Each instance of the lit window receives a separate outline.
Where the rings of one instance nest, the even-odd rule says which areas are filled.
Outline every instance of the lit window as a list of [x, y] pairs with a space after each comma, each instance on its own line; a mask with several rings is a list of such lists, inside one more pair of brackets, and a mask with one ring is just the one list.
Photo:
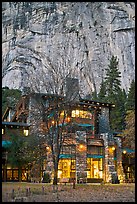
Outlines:
[[77, 110], [75, 112], [75, 117], [78, 117], [80, 112], [81, 111]]
[[2, 134], [4, 134], [4, 129], [2, 127]]
[[28, 136], [29, 131], [28, 130], [24, 130], [24, 135], [27, 136]]
[[60, 115], [61, 117], [64, 116], [64, 111], [62, 111]]
[[89, 111], [79, 110], [72, 110], [72, 117], [76, 117], [79, 118], [77, 117], [82, 118], [90, 118], [91, 120], [92, 116], [92, 113], [88, 112]]

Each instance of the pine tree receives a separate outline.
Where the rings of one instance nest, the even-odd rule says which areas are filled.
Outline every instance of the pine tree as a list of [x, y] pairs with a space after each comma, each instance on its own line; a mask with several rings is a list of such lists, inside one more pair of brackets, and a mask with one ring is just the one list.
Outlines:
[[110, 65], [109, 63], [108, 68], [105, 69], [106, 71], [105, 83], [106, 87], [106, 95], [108, 100], [113, 103], [115, 100], [115, 94], [116, 96], [121, 86], [121, 82], [119, 78], [122, 76], [120, 76], [121, 72], [119, 72], [118, 66], [118, 62], [117, 57], [112, 56], [112, 58], [110, 60]]
[[7, 107], [11, 107], [14, 108], [21, 96], [21, 91], [17, 89], [10, 89], [7, 87], [3, 87], [2, 90], [2, 114], [3, 114]]
[[115, 104], [115, 108], [110, 112], [110, 124], [112, 129], [116, 131], [121, 131], [125, 126], [125, 100], [126, 98], [125, 91], [121, 90], [121, 84], [120, 77], [121, 72], [119, 72], [118, 66], [118, 62], [117, 57], [112, 56], [112, 57], [110, 60], [110, 64], [109, 64], [107, 69], [106, 70], [105, 85], [104, 85], [106, 89], [106, 98], [108, 102], [113, 103]]
[[92, 91], [92, 98], [91, 96], [92, 100], [96, 100], [94, 101], [98, 100], [96, 89], [93, 93]]
[[106, 86], [104, 81], [102, 78], [102, 81], [100, 85], [100, 90], [98, 94], [98, 100], [104, 102], [106, 99]]
[[126, 110], [135, 110], [135, 82], [136, 81], [132, 80], [128, 93], [126, 105]]
[[115, 103], [115, 108], [111, 111], [110, 116], [111, 128], [115, 130], [116, 131], [123, 131], [121, 130], [125, 129], [126, 124], [125, 120], [126, 114], [125, 104], [126, 98], [127, 97], [126, 94], [125, 90], [119, 89], [118, 93], [115, 96], [115, 100], [114, 105]]
[[123, 147], [127, 147], [133, 149], [135, 149], [135, 111], [131, 110], [129, 110], [128, 112], [127, 110], [126, 121], [126, 127], [124, 131], [123, 132], [124, 137], [123, 140]]

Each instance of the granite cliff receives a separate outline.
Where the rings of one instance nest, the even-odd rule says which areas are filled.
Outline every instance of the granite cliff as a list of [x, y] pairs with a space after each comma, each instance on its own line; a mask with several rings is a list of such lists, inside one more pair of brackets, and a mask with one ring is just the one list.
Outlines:
[[42, 91], [45, 91], [50, 82], [56, 81], [56, 92], [59, 87], [61, 82], [62, 84], [64, 76], [69, 76], [79, 78], [81, 92], [85, 95], [95, 90], [99, 91], [99, 86], [102, 79], [105, 75], [105, 68], [107, 68], [110, 59], [112, 55], [117, 56], [119, 60], [119, 69], [121, 73], [121, 86], [127, 91], [132, 80], [135, 76], [135, 3], [131, 2], [48, 2], [3, 2], [2, 5], [2, 86], [7, 86], [10, 88], [17, 88], [21, 89], [26, 86], [36, 87]]

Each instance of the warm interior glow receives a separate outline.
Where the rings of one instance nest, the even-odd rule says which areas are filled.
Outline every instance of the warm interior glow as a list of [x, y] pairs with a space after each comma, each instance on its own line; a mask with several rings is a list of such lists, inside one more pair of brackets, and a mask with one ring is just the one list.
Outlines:
[[47, 151], [50, 151], [50, 147], [48, 145], [46, 148]]
[[53, 120], [52, 122], [53, 126], [55, 123]]
[[115, 147], [112, 147], [113, 152], [115, 149]]
[[4, 134], [4, 129], [2, 129], [2, 134]]
[[80, 144], [79, 147], [79, 151], [85, 151], [86, 150], [86, 146], [82, 144]]
[[67, 117], [67, 122], [70, 122], [70, 117]]
[[125, 149], [123, 152], [123, 154], [126, 154], [127, 153]]
[[29, 131], [28, 130], [24, 130], [24, 135], [27, 136], [28, 136]]
[[72, 115], [70, 116], [74, 117], [79, 118], [77, 117], [82, 118], [90, 118], [91, 120], [92, 116], [92, 113], [88, 111], [82, 110], [72, 110]]

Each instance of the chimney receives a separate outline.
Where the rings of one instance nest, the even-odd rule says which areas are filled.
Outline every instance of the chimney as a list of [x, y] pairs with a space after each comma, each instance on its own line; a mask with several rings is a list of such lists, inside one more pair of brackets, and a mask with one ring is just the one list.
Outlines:
[[79, 83], [78, 79], [74, 78], [68, 78], [67, 76], [66, 81], [66, 96], [67, 100], [72, 101], [74, 102], [79, 101]]

